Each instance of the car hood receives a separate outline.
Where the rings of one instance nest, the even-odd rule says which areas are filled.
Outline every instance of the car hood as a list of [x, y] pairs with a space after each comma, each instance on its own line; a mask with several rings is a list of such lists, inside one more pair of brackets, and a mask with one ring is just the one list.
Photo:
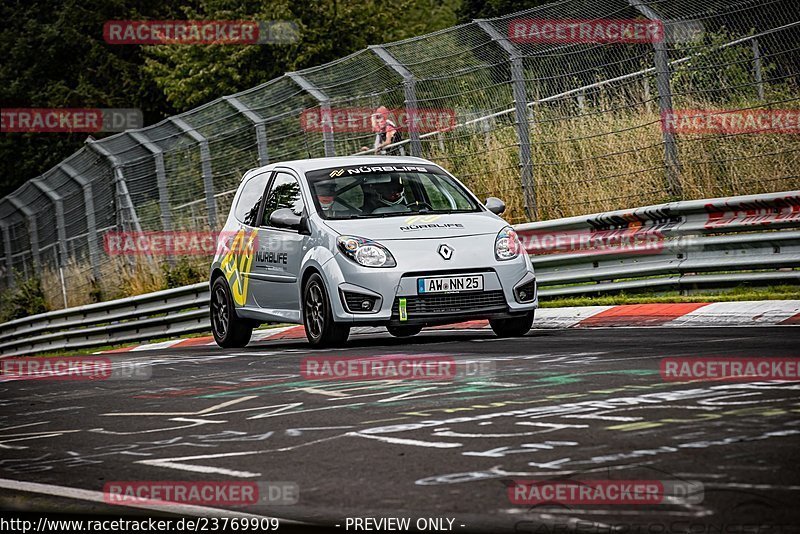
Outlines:
[[487, 212], [433, 215], [403, 215], [388, 217], [364, 219], [332, 220], [328, 219], [322, 222], [340, 235], [352, 235], [377, 240], [415, 239], [457, 237], [475, 235], [496, 234], [508, 224], [503, 220]]

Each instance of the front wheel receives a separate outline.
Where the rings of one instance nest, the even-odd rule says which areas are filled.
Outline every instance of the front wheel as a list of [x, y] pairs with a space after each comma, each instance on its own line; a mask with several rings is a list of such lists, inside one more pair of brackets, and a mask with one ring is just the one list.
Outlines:
[[303, 318], [306, 335], [310, 344], [315, 347], [338, 346], [345, 343], [349, 335], [350, 326], [336, 323], [333, 319], [331, 307], [323, 281], [319, 274], [313, 273], [309, 278], [304, 288], [303, 295]]
[[223, 348], [244, 348], [249, 342], [252, 334], [253, 326], [252, 322], [237, 317], [235, 311], [229, 288], [223, 277], [218, 277], [212, 284], [210, 306], [210, 316], [213, 336], [217, 344]]
[[534, 312], [533, 310], [522, 316], [504, 319], [490, 319], [490, 325], [495, 334], [499, 337], [518, 337], [523, 336], [531, 329], [534, 318]]
[[392, 336], [400, 338], [410, 337], [416, 335], [422, 330], [422, 326], [406, 325], [400, 326], [388, 326], [386, 327], [388, 331]]

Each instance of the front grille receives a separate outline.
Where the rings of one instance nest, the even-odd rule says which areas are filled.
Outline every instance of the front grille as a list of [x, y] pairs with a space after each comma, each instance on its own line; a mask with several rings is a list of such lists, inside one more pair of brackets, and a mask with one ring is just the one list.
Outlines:
[[[502, 291], [487, 291], [485, 292], [461, 293], [457, 294], [425, 295], [404, 297], [406, 301], [406, 311], [409, 317], [433, 316], [439, 314], [491, 311], [506, 311], [507, 305], [504, 295]], [[399, 317], [399, 299], [395, 298], [392, 314]]]

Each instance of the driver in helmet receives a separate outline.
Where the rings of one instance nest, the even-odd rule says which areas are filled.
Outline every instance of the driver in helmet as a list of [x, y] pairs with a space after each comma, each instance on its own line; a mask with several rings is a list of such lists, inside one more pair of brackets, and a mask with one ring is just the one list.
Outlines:
[[332, 209], [336, 198], [336, 184], [332, 181], [327, 182], [319, 182], [314, 188], [319, 204], [323, 211], [327, 212]]
[[[393, 174], [388, 182], [374, 184], [371, 186], [372, 194], [366, 199], [364, 211], [373, 212], [378, 209], [388, 212], [395, 211], [391, 208], [397, 207], [396, 211], [403, 211], [407, 211], [406, 205], [405, 188], [401, 176]], [[386, 208], [385, 210], [380, 208]]]

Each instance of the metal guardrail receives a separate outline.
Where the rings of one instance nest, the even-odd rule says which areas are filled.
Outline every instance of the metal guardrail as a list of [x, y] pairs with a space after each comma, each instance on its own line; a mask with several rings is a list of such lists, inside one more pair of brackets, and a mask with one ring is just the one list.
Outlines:
[[[744, 283], [800, 283], [800, 245], [800, 191], [785, 192], [725, 198], [678, 202], [571, 218], [517, 225], [516, 229], [532, 257], [542, 297], [585, 295], [648, 288], [692, 288], [702, 286], [729, 286]], [[596, 244], [581, 249], [581, 240]]]
[[[570, 296], [633, 290], [737, 285], [741, 283], [800, 283], [800, 190], [778, 193], [672, 203], [563, 219], [517, 225], [517, 230], [533, 261], [542, 297]], [[17, 355], [109, 345], [208, 331], [209, 288], [205, 282], [144, 295], [40, 314], [0, 324], [0, 355]]]
[[208, 308], [209, 300], [209, 288], [206, 282], [142, 295], [39, 314], [4, 323], [0, 327], [0, 354], [7, 355], [33, 354], [41, 352], [104, 346], [128, 342], [155, 339], [209, 330]]

